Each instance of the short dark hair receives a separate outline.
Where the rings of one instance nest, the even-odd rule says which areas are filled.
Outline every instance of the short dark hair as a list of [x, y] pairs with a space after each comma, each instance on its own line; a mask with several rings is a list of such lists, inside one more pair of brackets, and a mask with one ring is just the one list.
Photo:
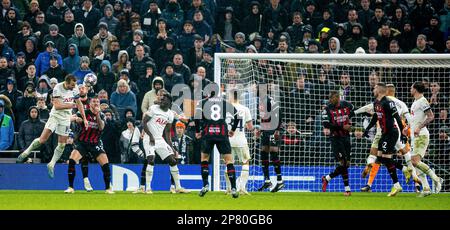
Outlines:
[[98, 94], [96, 94], [90, 97], [89, 98], [89, 103], [94, 99], [99, 99]]
[[65, 82], [67, 83], [71, 83], [69, 82], [75, 81], [76, 83], [77, 79], [75, 76], [76, 75], [71, 74], [67, 74], [65, 77]]
[[335, 90], [331, 90], [333, 91], [330, 91], [329, 96], [330, 99], [334, 97], [335, 96], [339, 96], [339, 92]]
[[419, 81], [416, 81], [413, 85], [412, 87], [418, 91], [420, 93], [424, 93], [425, 91], [425, 84], [424, 86], [423, 82]]

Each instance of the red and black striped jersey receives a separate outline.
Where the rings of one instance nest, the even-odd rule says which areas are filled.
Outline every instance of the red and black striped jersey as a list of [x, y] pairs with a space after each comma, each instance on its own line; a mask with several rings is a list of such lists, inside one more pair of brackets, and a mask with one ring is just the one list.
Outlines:
[[[90, 144], [98, 144], [98, 141], [99, 143], [102, 132], [99, 128], [99, 121], [97, 120], [97, 116], [93, 114], [94, 113], [90, 110], [86, 110], [85, 112], [86, 118], [88, 122], [88, 128], [86, 129], [83, 122], [81, 125], [81, 129], [77, 139], [78, 139], [78, 141]], [[101, 119], [104, 123], [104, 116], [101, 112], [100, 117]], [[81, 118], [81, 115], [78, 111], [77, 116]]]
[[324, 127], [330, 129], [332, 137], [348, 137], [351, 133], [343, 128], [344, 125], [351, 125], [351, 118], [354, 114], [354, 106], [350, 103], [346, 101], [341, 100], [338, 105], [328, 104], [322, 113], [322, 122]]
[[374, 110], [376, 114], [377, 119], [381, 128], [382, 128], [382, 133], [388, 133], [390, 129], [391, 130], [397, 130], [397, 126], [396, 124], [394, 115], [397, 113], [397, 109], [395, 103], [387, 98], [385, 95], [381, 100], [377, 100], [377, 98], [374, 102]]

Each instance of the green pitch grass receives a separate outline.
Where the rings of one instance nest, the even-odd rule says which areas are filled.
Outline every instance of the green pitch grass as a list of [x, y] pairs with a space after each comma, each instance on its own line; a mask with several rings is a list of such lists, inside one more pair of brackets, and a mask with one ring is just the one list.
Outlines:
[[402, 193], [394, 197], [386, 197], [387, 193], [353, 193], [351, 197], [344, 197], [342, 193], [293, 193], [289, 192], [271, 193], [256, 192], [249, 196], [240, 196], [237, 200], [220, 192], [210, 192], [204, 197], [199, 197], [197, 191], [189, 194], [170, 194], [166, 192], [156, 192], [152, 194], [133, 194], [129, 192], [118, 192], [112, 195], [104, 194], [102, 190], [90, 193], [80, 190], [72, 194], [65, 194], [61, 191], [9, 191], [2, 190], [0, 194], [0, 209], [39, 210], [77, 210], [81, 209], [100, 210], [207, 210], [332, 210], [450, 210], [450, 194], [435, 194], [425, 198], [417, 198], [413, 193]]

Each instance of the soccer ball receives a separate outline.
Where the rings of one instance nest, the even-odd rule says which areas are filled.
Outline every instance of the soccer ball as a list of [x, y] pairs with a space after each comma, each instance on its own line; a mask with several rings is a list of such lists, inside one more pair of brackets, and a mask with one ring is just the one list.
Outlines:
[[96, 85], [97, 81], [97, 76], [93, 73], [89, 73], [85, 75], [84, 80], [84, 85], [88, 86], [92, 86]]

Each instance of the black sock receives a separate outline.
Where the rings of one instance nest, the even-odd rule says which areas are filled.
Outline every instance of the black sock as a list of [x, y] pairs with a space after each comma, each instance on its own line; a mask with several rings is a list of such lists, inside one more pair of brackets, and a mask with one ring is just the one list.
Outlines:
[[329, 174], [330, 178], [334, 178], [340, 175], [343, 171], [343, 166], [339, 165], [340, 166], [337, 166], [333, 172]]
[[69, 187], [73, 188], [74, 180], [76, 173], [75, 166], [76, 162], [72, 159], [69, 159], [68, 172]]
[[397, 170], [395, 164], [393, 160], [389, 158], [383, 158], [384, 165], [385, 165], [389, 173], [394, 184], [398, 182], [398, 178], [396, 170]]
[[88, 176], [88, 160], [83, 158], [80, 163], [81, 163], [82, 174], [83, 178], [87, 178]]
[[110, 188], [111, 174], [110, 170], [109, 163], [107, 163], [102, 166], [101, 167], [103, 172], [103, 176], [105, 185], [105, 190], [109, 189]]
[[141, 186], [145, 186], [146, 184], [146, 171], [148, 164], [148, 160], [146, 159], [145, 158], [144, 163], [141, 171], [140, 184]]
[[349, 182], [348, 167], [346, 167], [342, 166], [342, 170], [341, 173], [343, 180], [344, 186], [349, 186]]
[[403, 165], [400, 160], [393, 160], [392, 158], [393, 163], [394, 163], [396, 168], [400, 170], [404, 169], [403, 168]]
[[280, 163], [281, 164], [279, 159], [278, 157], [278, 153], [276, 152], [271, 152], [272, 159], [272, 163], [274, 167], [274, 170], [277, 176], [277, 181], [282, 181], [281, 167]]
[[201, 164], [201, 172], [203, 184], [204, 187], [208, 185], [209, 170], [209, 166], [208, 161], [202, 161]]
[[227, 174], [231, 184], [231, 188], [234, 189], [236, 189], [236, 182], [235, 169], [233, 164], [227, 164]]
[[266, 181], [270, 180], [269, 173], [269, 153], [267, 152], [262, 151], [261, 154], [262, 166], [263, 166], [262, 168], [264, 176], [264, 180]]

